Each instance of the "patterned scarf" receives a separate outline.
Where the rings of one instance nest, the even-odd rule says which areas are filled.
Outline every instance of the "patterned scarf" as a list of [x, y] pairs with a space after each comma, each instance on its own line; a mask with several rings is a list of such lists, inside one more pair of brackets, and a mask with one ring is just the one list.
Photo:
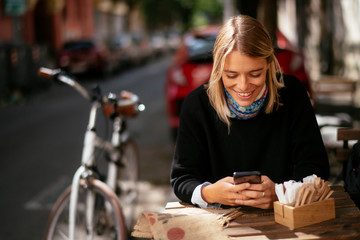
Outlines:
[[224, 87], [226, 96], [227, 104], [230, 110], [231, 117], [234, 118], [242, 120], [246, 120], [255, 117], [259, 113], [263, 103], [266, 98], [268, 92], [268, 88], [265, 83], [265, 85], [262, 91], [256, 99], [250, 106], [244, 107], [240, 106], [233, 98]]

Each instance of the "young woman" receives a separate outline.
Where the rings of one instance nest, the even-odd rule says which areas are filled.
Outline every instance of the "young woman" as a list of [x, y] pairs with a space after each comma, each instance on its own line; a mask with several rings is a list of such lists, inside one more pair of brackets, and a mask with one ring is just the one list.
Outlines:
[[[180, 200], [204, 207], [224, 205], [232, 206], [245, 205], [261, 208], [272, 208], [274, 202], [277, 198], [275, 192], [275, 184], [292, 179], [297, 181], [309, 175], [315, 174], [326, 180], [329, 174], [329, 165], [326, 152], [311, 104], [305, 89], [298, 79], [289, 75], [282, 75], [278, 62], [275, 56], [271, 38], [262, 24], [251, 17], [241, 15], [228, 20], [221, 29], [214, 47], [213, 58], [214, 62], [210, 81], [189, 94], [183, 103], [178, 134], [171, 173], [171, 183], [176, 195]], [[256, 170], [262, 173], [261, 184], [246, 183], [235, 185], [232, 176], [234, 171], [252, 171]]]

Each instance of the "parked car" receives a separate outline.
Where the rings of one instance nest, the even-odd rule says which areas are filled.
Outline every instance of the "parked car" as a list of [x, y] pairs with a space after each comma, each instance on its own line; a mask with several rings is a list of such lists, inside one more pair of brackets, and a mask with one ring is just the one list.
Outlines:
[[159, 57], [167, 53], [169, 49], [169, 46], [166, 37], [164, 33], [160, 31], [155, 31], [157, 32], [153, 32], [150, 36], [150, 41], [152, 50], [154, 57]]
[[[182, 103], [185, 98], [192, 90], [205, 83], [209, 80], [212, 69], [212, 53], [215, 40], [219, 30], [219, 26], [211, 26], [193, 31], [185, 34], [181, 45], [175, 54], [174, 59], [167, 72], [166, 87], [166, 95], [168, 119], [173, 138], [175, 138], [179, 122], [179, 116]], [[278, 31], [278, 46], [276, 50], [276, 55], [284, 73], [295, 75], [302, 81], [311, 98], [311, 88], [310, 80], [306, 71], [304, 61], [304, 57], [296, 49], [292, 48], [286, 38]]]
[[107, 42], [108, 47], [111, 53], [111, 57], [115, 63], [115, 66], [116, 70], [120, 70], [125, 69], [129, 66], [131, 66], [140, 61], [141, 61], [139, 51], [132, 38], [131, 34], [127, 33], [123, 33], [119, 34], [110, 38]]
[[179, 47], [181, 43], [181, 36], [180, 32], [174, 29], [170, 29], [165, 32], [165, 34], [166, 38], [168, 47], [170, 51], [171, 52], [175, 52]]
[[142, 64], [147, 62], [154, 57], [154, 50], [153, 50], [150, 38], [146, 33], [140, 32], [135, 32], [133, 33], [132, 34], [132, 39], [136, 47], [137, 52], [138, 56], [138, 62], [135, 62], [135, 64]]
[[109, 57], [109, 53], [107, 49], [103, 46], [98, 44], [91, 40], [79, 40], [75, 41], [66, 42], [61, 49], [58, 54], [57, 63], [58, 67], [67, 71], [73, 74], [81, 74], [88, 73], [105, 74], [112, 72], [112, 65]]
[[182, 103], [186, 96], [194, 89], [209, 80], [212, 68], [212, 52], [215, 41], [220, 28], [217, 26], [210, 26], [205, 28], [199, 29], [188, 33], [183, 36], [182, 43], [175, 54], [173, 62], [167, 71], [166, 88], [167, 112], [168, 112], [169, 122], [173, 137], [175, 137], [179, 123], [179, 115]]

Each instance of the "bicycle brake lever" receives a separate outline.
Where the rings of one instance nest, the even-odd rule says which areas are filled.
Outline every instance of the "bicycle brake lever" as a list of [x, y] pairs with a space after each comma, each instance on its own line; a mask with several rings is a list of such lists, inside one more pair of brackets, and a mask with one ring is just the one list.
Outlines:
[[99, 101], [103, 100], [100, 98], [102, 98], [100, 86], [97, 84], [96, 84], [92, 90], [92, 98], [93, 100], [97, 99], [95, 100], [101, 100]]

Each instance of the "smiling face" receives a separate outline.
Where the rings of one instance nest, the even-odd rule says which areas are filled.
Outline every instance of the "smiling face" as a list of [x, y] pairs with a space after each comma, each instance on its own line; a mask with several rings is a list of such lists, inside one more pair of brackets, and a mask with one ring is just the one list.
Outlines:
[[261, 92], [264, 86], [266, 79], [266, 74], [268, 65], [265, 59], [252, 57], [241, 54], [239, 51], [232, 51], [226, 56], [224, 68], [222, 75], [223, 84], [226, 89], [239, 105], [245, 107], [250, 106], [256, 99]]

